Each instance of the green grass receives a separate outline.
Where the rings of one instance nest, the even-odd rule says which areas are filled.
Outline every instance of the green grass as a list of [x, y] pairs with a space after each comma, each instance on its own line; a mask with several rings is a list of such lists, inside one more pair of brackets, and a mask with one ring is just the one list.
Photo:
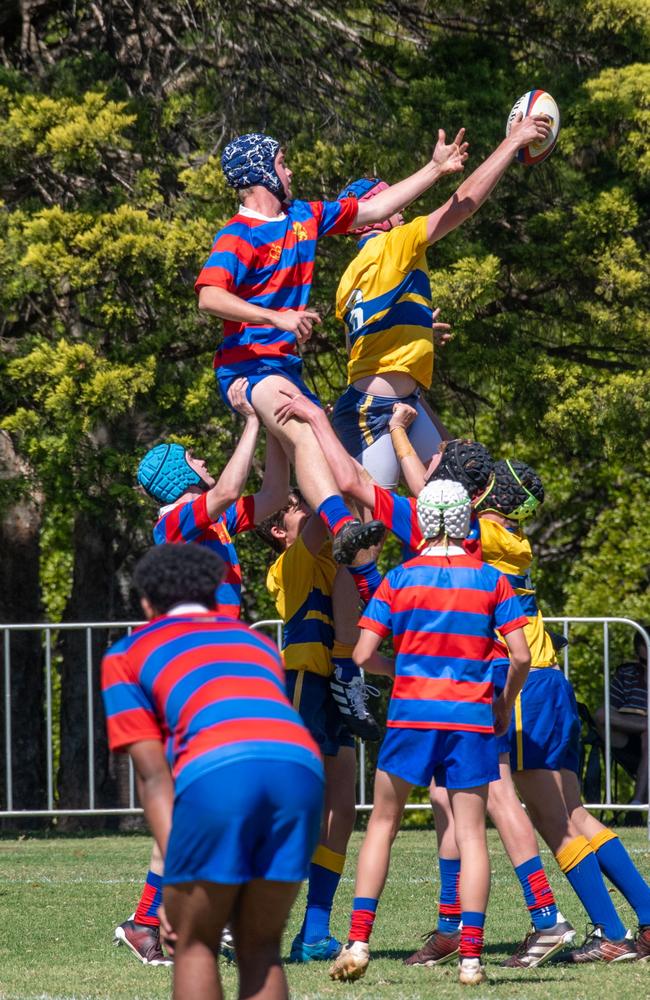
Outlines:
[[[3, 918], [0, 939], [0, 997], [4, 1000], [48, 1000], [52, 998], [107, 1000], [155, 1000], [169, 996], [171, 979], [169, 969], [141, 967], [124, 949], [111, 946], [112, 929], [134, 909], [149, 856], [149, 839], [140, 836], [0, 840], [0, 912]], [[288, 969], [292, 997], [307, 1000], [320, 998], [418, 1000], [435, 996], [436, 1000], [459, 997], [532, 1000], [592, 1000], [596, 997], [635, 1000], [650, 996], [650, 964], [570, 968], [551, 967], [521, 974], [498, 968], [498, 962], [509, 954], [527, 929], [527, 918], [518, 884], [495, 834], [489, 833], [494, 882], [486, 930], [489, 983], [469, 993], [456, 984], [454, 966], [436, 969], [406, 969], [401, 962], [419, 943], [419, 936], [432, 926], [436, 891], [430, 876], [437, 871], [432, 831], [403, 831], [396, 842], [390, 876], [380, 907], [372, 944], [374, 957], [364, 981], [348, 986], [329, 981], [325, 963]], [[587, 916], [547, 853], [543, 855], [563, 913], [575, 924], [581, 940]], [[334, 910], [333, 930], [345, 936], [353, 888], [354, 865], [361, 835], [356, 833]], [[625, 830], [623, 837], [646, 878], [650, 877], [650, 849], [643, 830]], [[236, 969], [223, 962], [223, 977], [227, 997], [236, 997]], [[285, 951], [300, 922], [304, 895], [294, 909], [285, 943]], [[635, 927], [633, 914], [617, 893], [614, 898], [627, 925]]]

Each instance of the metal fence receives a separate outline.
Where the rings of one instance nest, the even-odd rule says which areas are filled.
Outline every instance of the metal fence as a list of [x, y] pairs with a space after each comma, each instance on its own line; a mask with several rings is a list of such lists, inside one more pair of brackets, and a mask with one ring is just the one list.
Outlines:
[[[5, 804], [0, 811], [0, 818], [117, 815], [137, 815], [143, 811], [136, 806], [135, 781], [132, 763], [128, 761], [128, 805], [113, 807], [96, 806], [96, 783], [94, 749], [94, 699], [93, 672], [96, 665], [93, 660], [93, 635], [102, 630], [113, 638], [120, 633], [129, 633], [142, 622], [116, 622], [17, 624], [0, 625], [3, 634], [4, 754]], [[26, 631], [39, 633], [44, 653], [45, 687], [46, 785], [47, 809], [14, 809], [13, 792], [14, 757], [12, 731], [11, 674], [12, 670], [11, 639], [13, 634]], [[86, 718], [79, 722], [87, 727], [88, 757], [87, 766], [88, 784], [87, 789], [88, 807], [76, 809], [57, 808], [54, 773], [55, 746], [54, 731], [54, 675], [53, 652], [59, 633], [74, 630], [85, 633]], [[612, 791], [611, 728], [610, 721], [610, 628], [614, 625], [624, 625], [641, 635], [646, 645], [647, 659], [648, 700], [647, 711], [650, 719], [650, 635], [634, 620], [616, 617], [548, 617], [545, 622], [561, 625], [564, 636], [569, 639], [572, 625], [600, 626], [602, 630], [603, 698], [605, 709], [605, 794], [603, 802], [587, 803], [587, 808], [594, 810], [635, 810], [648, 813], [648, 835], [650, 839], [650, 801], [639, 806], [614, 801]], [[360, 742], [357, 811], [371, 810], [367, 787], [366, 747]], [[254, 622], [251, 628], [271, 631], [279, 646], [281, 641], [282, 623], [276, 619]], [[565, 676], [570, 677], [570, 644], [562, 651]], [[408, 803], [407, 809], [428, 809], [428, 803]], [[648, 750], [650, 771], [650, 739]]]

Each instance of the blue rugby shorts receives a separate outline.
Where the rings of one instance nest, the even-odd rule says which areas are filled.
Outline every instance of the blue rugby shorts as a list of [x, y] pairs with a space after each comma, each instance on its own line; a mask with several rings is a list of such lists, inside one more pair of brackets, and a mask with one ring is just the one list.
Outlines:
[[220, 884], [240, 884], [256, 879], [286, 882], [300, 882], [308, 877], [310, 861], [319, 839], [323, 802], [324, 780], [308, 767], [291, 761], [273, 760], [243, 760], [223, 764], [208, 771], [185, 788], [175, 800], [164, 875], [164, 885], [203, 880]]
[[432, 729], [415, 729], [391, 727], [387, 730], [379, 752], [377, 767], [417, 786], [428, 787], [433, 777], [437, 785], [453, 789], [473, 788], [487, 784], [500, 778], [495, 734], [469, 731]]
[[332, 695], [329, 678], [308, 671], [298, 670], [286, 670], [286, 685], [287, 695], [294, 707], [299, 713], [305, 725], [324, 756], [336, 756], [342, 747], [355, 747], [355, 741], [344, 720]]
[[510, 729], [510, 745], [511, 767], [513, 771], [540, 769], [556, 770], [567, 769], [578, 773], [580, 745], [580, 723], [575, 695], [572, 686], [560, 669], [550, 667], [537, 669], [530, 672], [521, 693], [516, 702]]

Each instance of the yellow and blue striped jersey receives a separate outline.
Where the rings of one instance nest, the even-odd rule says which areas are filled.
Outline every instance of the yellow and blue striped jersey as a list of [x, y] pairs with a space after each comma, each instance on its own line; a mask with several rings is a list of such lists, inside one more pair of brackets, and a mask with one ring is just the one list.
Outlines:
[[556, 664], [557, 658], [551, 639], [544, 627], [543, 617], [538, 607], [530, 573], [533, 555], [530, 544], [524, 533], [519, 529], [503, 526], [489, 519], [480, 516], [481, 558], [506, 575], [520, 601], [528, 621], [524, 631], [531, 653], [531, 667], [548, 667]]
[[349, 350], [348, 375], [349, 384], [360, 378], [390, 372], [406, 372], [426, 389], [431, 385], [433, 368], [432, 299], [430, 277], [426, 258], [427, 240], [427, 216], [421, 216], [406, 224], [385, 232], [371, 234], [361, 241], [361, 248], [342, 276], [336, 295], [336, 316], [344, 323]]
[[269, 568], [266, 583], [268, 591], [274, 599], [278, 613], [284, 623], [282, 650], [285, 668], [289, 670], [304, 670], [328, 677], [333, 670], [331, 655], [334, 639], [332, 592], [337, 566], [333, 559], [330, 542], [325, 542], [318, 555], [312, 555], [300, 536]]

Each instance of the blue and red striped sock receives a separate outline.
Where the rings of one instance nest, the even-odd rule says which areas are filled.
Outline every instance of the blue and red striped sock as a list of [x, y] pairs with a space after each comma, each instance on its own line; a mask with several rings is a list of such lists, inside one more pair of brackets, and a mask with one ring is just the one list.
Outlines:
[[362, 897], [355, 897], [353, 901], [349, 938], [349, 942], [358, 941], [368, 942], [372, 931], [375, 919], [378, 902], [378, 898]]
[[529, 910], [533, 924], [536, 930], [548, 929], [557, 923], [557, 905], [539, 856], [536, 856], [514, 868], [521, 884], [526, 904]]
[[324, 500], [318, 507], [316, 512], [321, 518], [332, 535], [336, 535], [346, 522], [355, 520], [339, 495], [334, 494]]
[[461, 914], [460, 901], [458, 889], [460, 870], [460, 859], [446, 859], [439, 856], [439, 867], [441, 884], [438, 914], [438, 930], [444, 933], [451, 934], [457, 931], [460, 924]]
[[480, 958], [483, 949], [484, 939], [484, 931], [485, 913], [474, 911], [462, 911], [461, 917], [462, 921], [460, 948], [460, 958]]
[[158, 915], [158, 909], [162, 901], [162, 894], [163, 876], [155, 873], [149, 869], [140, 899], [133, 918], [136, 923], [157, 927], [160, 923]]
[[382, 580], [381, 575], [374, 560], [360, 565], [349, 566], [348, 569], [352, 576], [362, 601], [367, 604]]

